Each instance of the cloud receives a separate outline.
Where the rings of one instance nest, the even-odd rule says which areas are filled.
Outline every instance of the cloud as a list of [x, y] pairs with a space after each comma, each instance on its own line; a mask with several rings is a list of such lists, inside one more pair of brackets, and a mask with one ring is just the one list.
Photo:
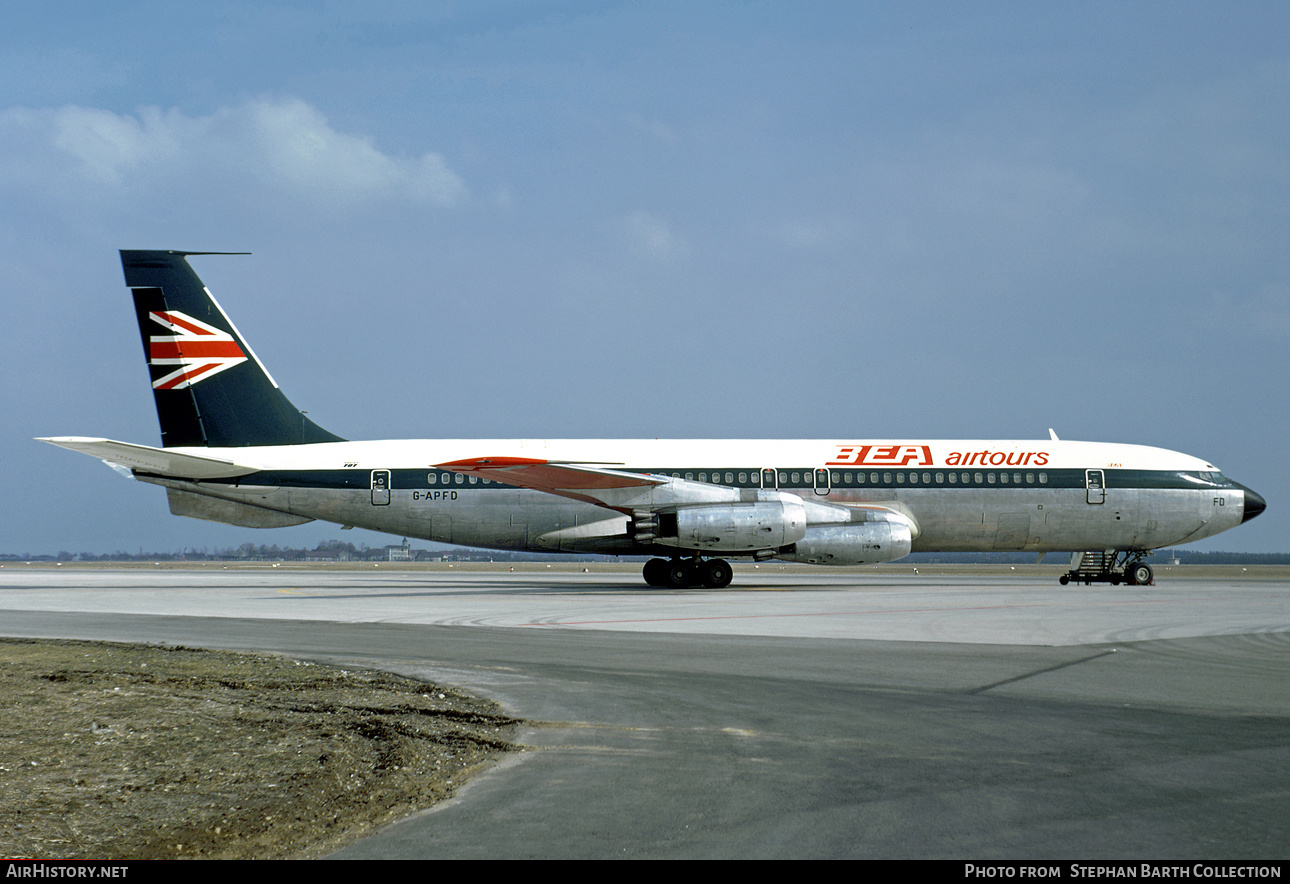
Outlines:
[[376, 148], [371, 138], [337, 131], [315, 107], [296, 99], [259, 99], [202, 116], [190, 116], [179, 110], [145, 107], [133, 115], [75, 106], [52, 109], [11, 108], [0, 112], [0, 182], [31, 189], [74, 190], [82, 197], [97, 191], [151, 193], [156, 187], [197, 180], [216, 182], [220, 187], [291, 195], [323, 205], [392, 200], [448, 207], [466, 197], [466, 187], [440, 154], [428, 152], [412, 157], [391, 156]]
[[621, 226], [628, 248], [640, 257], [658, 260], [664, 260], [683, 256], [689, 251], [685, 241], [672, 230], [666, 220], [647, 212], [636, 211], [622, 219]]
[[845, 223], [837, 219], [826, 220], [802, 218], [795, 218], [780, 222], [773, 231], [774, 237], [783, 244], [793, 249], [812, 250], [829, 248], [843, 239]]
[[675, 145], [678, 139], [675, 130], [666, 124], [659, 121], [646, 118], [639, 114], [634, 113], [625, 115], [623, 119], [631, 128], [653, 140], [668, 146]]

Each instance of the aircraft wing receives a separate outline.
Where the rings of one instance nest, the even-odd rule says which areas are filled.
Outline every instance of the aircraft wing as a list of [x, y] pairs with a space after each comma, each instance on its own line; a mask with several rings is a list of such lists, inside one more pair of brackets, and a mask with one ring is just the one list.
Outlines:
[[[477, 475], [505, 484], [537, 490], [567, 498], [588, 502], [630, 515], [661, 509], [705, 504], [740, 503], [786, 499], [801, 503], [801, 499], [788, 493], [754, 488], [742, 488], [683, 479], [665, 475], [637, 473], [607, 468], [603, 465], [511, 457], [485, 457], [460, 460], [436, 465], [440, 469]], [[845, 513], [843, 507], [828, 507]]]
[[441, 469], [478, 476], [504, 484], [541, 491], [626, 512], [633, 510], [633, 501], [637, 501], [635, 508], [649, 507], [639, 502], [653, 499], [653, 490], [677, 481], [669, 477], [614, 470], [598, 465], [551, 461], [540, 459], [498, 456], [464, 459], [436, 465]]
[[436, 465], [440, 469], [475, 475], [505, 484], [537, 490], [567, 498], [588, 502], [638, 518], [644, 513], [704, 504], [743, 503], [778, 501], [801, 506], [810, 524], [844, 524], [853, 522], [894, 521], [907, 524], [916, 538], [920, 531], [911, 516], [897, 507], [878, 504], [848, 504], [804, 499], [788, 492], [750, 488], [742, 488], [683, 479], [665, 475], [636, 473], [606, 468], [602, 465], [553, 461], [539, 459], [499, 456], [464, 459]]
[[175, 478], [194, 479], [229, 478], [254, 473], [258, 468], [244, 466], [222, 459], [179, 453], [175, 451], [100, 438], [84, 437], [49, 437], [37, 439], [61, 447], [90, 455], [106, 462], [142, 472]]

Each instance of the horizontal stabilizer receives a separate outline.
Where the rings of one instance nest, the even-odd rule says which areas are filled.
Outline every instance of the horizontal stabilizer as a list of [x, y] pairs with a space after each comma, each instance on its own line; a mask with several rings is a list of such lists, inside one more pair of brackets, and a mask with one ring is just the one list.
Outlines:
[[230, 478], [256, 472], [258, 468], [239, 465], [227, 460], [181, 453], [170, 450], [94, 437], [49, 437], [37, 439], [67, 449], [80, 452], [136, 471], [175, 478], [198, 479]]

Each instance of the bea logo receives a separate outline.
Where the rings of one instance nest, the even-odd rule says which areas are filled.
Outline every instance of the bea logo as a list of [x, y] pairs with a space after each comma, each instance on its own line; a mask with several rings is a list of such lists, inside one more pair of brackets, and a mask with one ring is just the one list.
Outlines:
[[187, 388], [225, 370], [246, 361], [247, 357], [230, 334], [179, 311], [149, 312], [150, 318], [171, 334], [150, 336], [149, 345], [149, 364], [169, 371], [154, 380], [152, 386], [158, 390], [179, 390]]
[[840, 445], [835, 459], [828, 461], [827, 466], [881, 466], [890, 467], [919, 466], [930, 466], [933, 462], [929, 445], [896, 444], [894, 445]]

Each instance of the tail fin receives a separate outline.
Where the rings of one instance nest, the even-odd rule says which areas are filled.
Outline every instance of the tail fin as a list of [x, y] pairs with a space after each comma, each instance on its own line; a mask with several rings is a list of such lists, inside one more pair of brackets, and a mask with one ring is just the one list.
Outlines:
[[149, 367], [164, 447], [232, 447], [345, 441], [314, 424], [288, 400], [188, 263], [185, 256], [215, 253], [121, 250], [126, 285], [132, 290], [144, 351]]

